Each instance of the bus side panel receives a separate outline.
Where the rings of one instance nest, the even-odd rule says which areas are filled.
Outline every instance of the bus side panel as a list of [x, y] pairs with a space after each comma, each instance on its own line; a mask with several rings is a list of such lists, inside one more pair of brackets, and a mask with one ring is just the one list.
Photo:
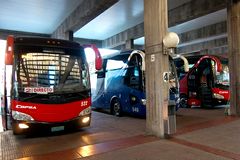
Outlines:
[[105, 84], [104, 89], [105, 87], [104, 94], [104, 102], [105, 106], [107, 109], [111, 109], [111, 102], [112, 98], [117, 97], [120, 101], [123, 112], [125, 110], [124, 106], [122, 99], [121, 101], [123, 94], [123, 84], [124, 76], [118, 74], [119, 70], [114, 70], [116, 71], [109, 71], [106, 73]]
[[143, 104], [142, 99], [146, 99], [145, 93], [142, 91], [128, 87], [130, 88], [130, 91], [128, 97], [129, 100], [128, 103], [130, 107], [129, 110], [129, 112], [135, 115], [144, 116], [146, 115], [146, 105]]
[[106, 108], [105, 99], [104, 93], [105, 91], [104, 85], [105, 83], [105, 78], [97, 78], [96, 87], [93, 91], [92, 89], [92, 107], [95, 108]]
[[[111, 102], [112, 98], [118, 98], [121, 104], [122, 111], [128, 113], [141, 116], [145, 116], [146, 112], [146, 106], [141, 104], [141, 99], [145, 99], [145, 94], [144, 92], [130, 87], [125, 84], [124, 79], [124, 73], [126, 72], [120, 71], [108, 71], [106, 75], [106, 81], [104, 97], [106, 106], [110, 109], [111, 105]], [[121, 74], [119, 73], [124, 72]], [[118, 72], [118, 74], [115, 73]]]

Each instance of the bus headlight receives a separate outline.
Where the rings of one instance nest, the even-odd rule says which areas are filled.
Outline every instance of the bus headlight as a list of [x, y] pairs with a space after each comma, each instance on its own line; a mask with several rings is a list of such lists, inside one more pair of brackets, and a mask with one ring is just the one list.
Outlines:
[[135, 102], [137, 99], [135, 96], [132, 96], [131, 99], [131, 101]]
[[141, 104], [146, 106], [146, 99], [141, 99]]
[[83, 116], [88, 115], [91, 113], [91, 108], [89, 107], [85, 109], [79, 113], [79, 116]]
[[224, 99], [224, 96], [220, 95], [221, 94], [214, 93], [213, 96], [213, 98], [220, 99]]
[[27, 124], [21, 123], [17, 126], [21, 129], [28, 129], [29, 127]]
[[17, 111], [12, 111], [12, 118], [15, 120], [32, 121], [34, 121], [34, 119], [29, 115], [28, 114]]
[[85, 117], [82, 119], [82, 123], [86, 124], [87, 123], [90, 121], [90, 117]]

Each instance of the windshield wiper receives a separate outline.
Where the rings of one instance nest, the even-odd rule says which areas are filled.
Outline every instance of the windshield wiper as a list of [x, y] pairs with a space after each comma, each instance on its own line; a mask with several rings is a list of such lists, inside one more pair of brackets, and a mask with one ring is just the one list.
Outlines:
[[86, 98], [90, 95], [87, 93], [85, 93], [89, 90], [84, 90], [86, 91], [78, 92], [74, 93], [77, 94], [85, 98]]
[[22, 101], [25, 101], [35, 98], [39, 96], [39, 94], [34, 94], [36, 95], [32, 95], [27, 97], [20, 97], [21, 102]]

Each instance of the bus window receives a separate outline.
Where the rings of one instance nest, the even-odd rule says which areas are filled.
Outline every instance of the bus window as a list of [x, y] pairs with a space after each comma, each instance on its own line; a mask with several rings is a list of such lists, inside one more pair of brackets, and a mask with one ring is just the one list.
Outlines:
[[221, 73], [216, 76], [216, 83], [224, 85], [229, 86], [230, 77], [229, 76], [229, 69], [227, 65], [225, 64], [221, 65], [223, 66], [223, 69]]
[[140, 80], [139, 82], [140, 76], [138, 75], [140, 75], [139, 71], [139, 67], [135, 66], [136, 67], [132, 67], [128, 68], [127, 73], [125, 77], [125, 84], [129, 86], [130, 87], [137, 89], [141, 88], [140, 87]]
[[113, 70], [122, 68], [124, 66], [124, 62], [121, 60], [115, 60], [109, 59], [107, 62], [106, 70]]
[[142, 73], [141, 69], [142, 61], [141, 56], [137, 54], [136, 54], [132, 56], [128, 64], [127, 72], [125, 78], [125, 84], [132, 88], [138, 89], [138, 90], [142, 89], [143, 84], [140, 82], [142, 82], [141, 80], [142, 76], [141, 72]]

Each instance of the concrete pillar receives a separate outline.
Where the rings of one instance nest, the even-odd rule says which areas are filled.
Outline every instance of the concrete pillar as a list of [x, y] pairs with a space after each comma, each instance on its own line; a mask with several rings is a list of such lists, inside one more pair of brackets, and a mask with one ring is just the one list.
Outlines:
[[58, 32], [54, 32], [51, 36], [52, 38], [61, 39], [73, 41], [74, 38], [73, 35], [74, 34], [72, 30], [71, 30], [64, 32], [64, 30], [58, 30]]
[[167, 12], [168, 14], [167, 5], [167, 0], [144, 0], [144, 27], [145, 39], [146, 61], [146, 92], [147, 102], [146, 129], [148, 134], [163, 138], [165, 137], [164, 126], [164, 122], [168, 117], [168, 83], [163, 81], [163, 72], [169, 71], [169, 66], [168, 55], [163, 54], [164, 49], [162, 41], [167, 31], [168, 25]]
[[73, 41], [73, 31], [69, 31], [65, 33], [65, 36], [67, 40]]
[[228, 0], [227, 14], [228, 30], [228, 37], [229, 57], [230, 78], [230, 114], [232, 115], [236, 115], [240, 116], [240, 0]]
[[134, 49], [134, 40], [132, 39], [128, 39], [130, 40], [126, 40], [125, 47], [127, 49]]

